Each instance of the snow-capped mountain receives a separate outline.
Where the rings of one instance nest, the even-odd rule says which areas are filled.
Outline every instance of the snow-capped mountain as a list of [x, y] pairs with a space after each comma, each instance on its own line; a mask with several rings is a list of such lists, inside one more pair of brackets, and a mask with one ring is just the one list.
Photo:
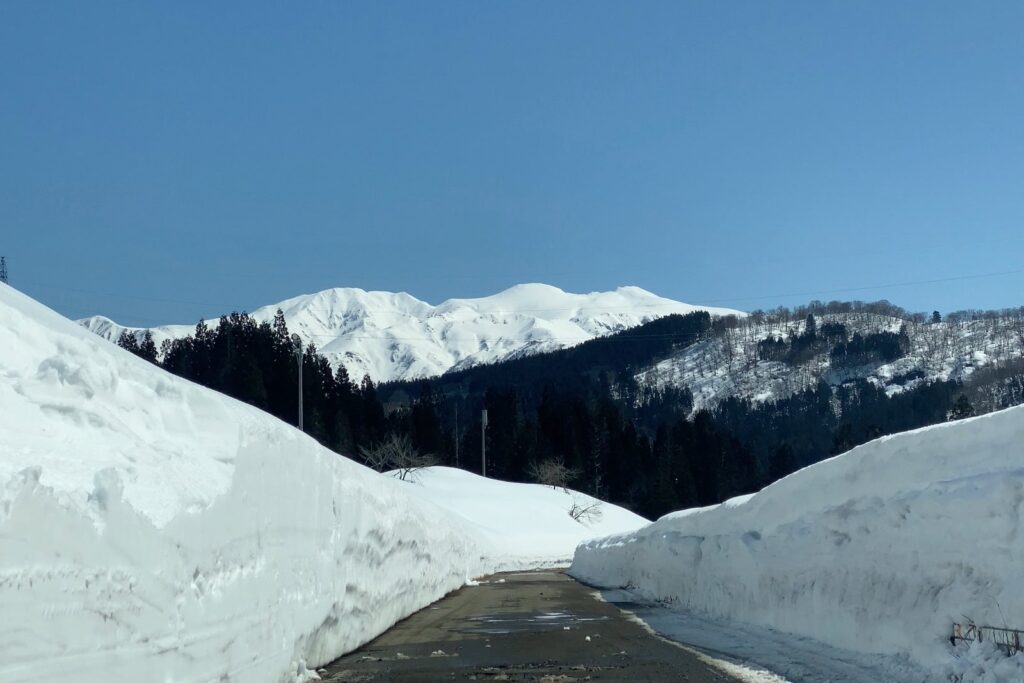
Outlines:
[[[356, 382], [366, 373], [376, 382], [434, 376], [452, 370], [570, 346], [672, 314], [706, 310], [715, 315], [745, 315], [735, 310], [697, 306], [663, 298], [637, 287], [620, 287], [614, 291], [575, 295], [545, 284], [521, 284], [489, 297], [448, 300], [435, 307], [408, 294], [339, 287], [261, 307], [250, 314], [259, 322], [272, 320], [278, 308], [283, 312], [290, 331], [298, 333], [305, 343], [314, 343], [333, 365], [343, 364]], [[126, 330], [142, 335], [145, 328], [128, 328], [100, 315], [78, 321], [88, 329], [112, 341]], [[158, 348], [164, 339], [184, 337], [194, 332], [194, 325], [170, 325], [150, 328]]]

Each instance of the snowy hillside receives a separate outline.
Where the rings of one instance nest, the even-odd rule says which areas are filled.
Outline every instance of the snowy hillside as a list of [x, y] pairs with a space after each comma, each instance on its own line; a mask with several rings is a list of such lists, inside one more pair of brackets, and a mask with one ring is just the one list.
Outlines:
[[[900, 656], [932, 672], [936, 681], [957, 673], [965, 681], [1024, 681], [1024, 654], [1009, 659], [989, 645], [954, 654], [948, 641], [954, 621], [1024, 628], [1024, 532], [1021, 506], [1024, 496], [1024, 406], [979, 417], [886, 437], [797, 472], [754, 495], [738, 498], [717, 506], [674, 513], [637, 532], [593, 541], [578, 548], [570, 573], [590, 583], [607, 587], [628, 587], [640, 595], [706, 616], [768, 627], [857, 652]], [[895, 671], [886, 680], [903, 680]]]
[[[431, 467], [414, 473], [409, 483], [409, 492], [448, 510], [470, 522], [492, 541], [497, 550], [496, 560], [501, 568], [510, 568], [569, 565], [577, 544], [594, 538], [634, 530], [646, 525], [649, 521], [621, 507], [600, 501], [583, 493], [539, 484], [518, 484], [487, 478], [459, 469], [444, 467]], [[577, 521], [568, 514], [573, 506], [586, 507], [595, 504], [594, 513]]]
[[[762, 401], [785, 398], [822, 381], [834, 386], [855, 378], [865, 378], [892, 394], [931, 380], [974, 381], [979, 384], [995, 385], [1002, 379], [1024, 373], [1024, 309], [973, 315], [966, 314], [934, 323], [912, 315], [890, 315], [867, 311], [816, 313], [817, 341], [796, 353], [785, 351], [792, 339], [807, 332], [805, 316], [754, 315], [737, 319], [735, 327], [720, 330], [636, 374], [639, 385], [654, 388], [687, 386], [693, 393], [695, 410], [712, 406], [730, 396]], [[879, 333], [897, 334], [904, 328], [907, 344], [897, 358], [865, 357], [864, 362], [839, 364], [831, 352], [838, 344], [850, 342], [856, 334], [865, 339]], [[978, 396], [977, 406], [991, 410], [1021, 402], [1015, 399], [1000, 402], [998, 395]], [[781, 341], [774, 355], [764, 341], [773, 339]]]
[[[282, 310], [290, 331], [300, 334], [306, 344], [314, 343], [333, 365], [343, 364], [357, 383], [367, 373], [376, 382], [434, 376], [447, 371], [570, 346], [640, 324], [668, 314], [706, 310], [717, 315], [738, 314], [733, 310], [701, 307], [664, 299], [637, 287], [623, 287], [611, 292], [572, 294], [544, 284], [519, 285], [492, 296], [473, 299], [452, 299], [434, 307], [405, 293], [373, 292], [349, 288], [331, 289], [259, 308], [250, 314], [259, 322], [272, 321], [277, 310]], [[142, 333], [140, 328], [126, 328], [100, 315], [79, 321], [83, 326], [112, 341], [127, 329]], [[151, 328], [157, 348], [165, 339], [183, 337], [194, 332], [194, 325], [173, 325]]]
[[[259, 410], [169, 374], [108, 343], [7, 286], [0, 284], [0, 593], [0, 680], [10, 683], [71, 677], [84, 683], [137, 680], [281, 682], [307, 679], [307, 672], [370, 639], [401, 618], [495, 567], [525, 566], [510, 543], [502, 543], [494, 506], [509, 508], [504, 518], [571, 532], [545, 546], [536, 561], [563, 559], [583, 533], [561, 505], [538, 500], [537, 487], [492, 483], [491, 509], [478, 503], [479, 485], [464, 491], [452, 477], [432, 496], [430, 488], [376, 473], [319, 446], [314, 440]], [[591, 529], [596, 534], [622, 528], [625, 515], [609, 507], [609, 524]], [[474, 509], [491, 517], [480, 526], [472, 519]], [[432, 502], [441, 498], [457, 515]]]

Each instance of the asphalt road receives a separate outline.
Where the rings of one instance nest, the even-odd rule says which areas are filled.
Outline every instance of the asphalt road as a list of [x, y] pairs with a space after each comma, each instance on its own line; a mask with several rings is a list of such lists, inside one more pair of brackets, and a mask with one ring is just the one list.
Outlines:
[[736, 681], [708, 664], [694, 653], [654, 636], [620, 609], [599, 599], [593, 590], [556, 571], [498, 574], [477, 586], [465, 587], [401, 622], [380, 637], [321, 670], [322, 679], [336, 683], [379, 681], [540, 681], [546, 683], [568, 683], [572, 681], [601, 681], [723, 683]]

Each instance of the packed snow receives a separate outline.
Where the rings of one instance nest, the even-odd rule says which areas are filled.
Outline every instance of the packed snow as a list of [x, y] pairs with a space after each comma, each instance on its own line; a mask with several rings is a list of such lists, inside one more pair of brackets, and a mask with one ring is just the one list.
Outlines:
[[[582, 535], [624, 528], [626, 518], [608, 505], [608, 524], [582, 532], [547, 491], [464, 478], [475, 490], [463, 491], [455, 473], [423, 473], [421, 483], [404, 482], [371, 471], [318, 445], [314, 440], [259, 410], [170, 375], [76, 325], [7, 286], [0, 283], [0, 610], [0, 680], [10, 683], [69, 678], [86, 683], [128, 680], [285, 682], [308, 680], [316, 667], [369, 640], [399, 620], [478, 576], [502, 567], [561, 560]], [[566, 530], [564, 539], [548, 538], [535, 557], [525, 558], [525, 539], [510, 529], [511, 546], [503, 545], [493, 519]], [[478, 509], [492, 517], [482, 526], [472, 517]], [[481, 489], [505, 499], [478, 500]], [[430, 493], [433, 477], [442, 493]]]
[[[637, 287], [620, 287], [614, 291], [575, 295], [545, 284], [524, 284], [484, 298], [452, 299], [434, 307], [407, 294], [338, 287], [255, 309], [250, 315], [258, 322], [271, 321], [280, 308], [291, 331], [298, 334], [306, 344], [313, 343], [334, 366], [342, 364], [357, 383], [366, 373], [376, 382], [436, 376], [450, 370], [499, 361], [523, 355], [555, 350], [630, 328], [669, 314], [706, 310], [715, 315], [743, 314], [729, 309], [701, 307], [662, 298]], [[141, 336], [143, 329], [124, 327], [101, 315], [79, 321], [82, 325], [111, 341], [127, 330]], [[194, 334], [194, 324], [150, 327], [157, 348], [165, 340]]]
[[[1024, 493], [1024, 411], [1022, 407], [882, 438], [797, 472], [759, 492], [712, 507], [673, 513], [636, 532], [592, 541], [578, 547], [570, 573], [595, 586], [629, 589], [642, 597], [707, 618], [743, 623], [813, 639], [843, 650], [890, 657], [886, 680], [922, 680], [958, 676], [965, 681], [1024, 681], [1024, 654], [1010, 658], [983, 647], [952, 649], [948, 641], [954, 621], [1024, 628], [1024, 540], [1021, 515]], [[926, 679], [909, 672], [928, 671]]]
[[741, 681], [755, 683], [870, 683], [929, 680], [928, 672], [911, 663], [904, 657], [861, 653], [828, 646], [820, 641], [777, 631], [769, 628], [709, 617], [690, 611], [679, 610], [642, 597], [629, 590], [610, 589], [599, 592], [602, 599], [617, 606], [659, 636], [711, 657], [713, 662], [728, 664], [727, 672]]

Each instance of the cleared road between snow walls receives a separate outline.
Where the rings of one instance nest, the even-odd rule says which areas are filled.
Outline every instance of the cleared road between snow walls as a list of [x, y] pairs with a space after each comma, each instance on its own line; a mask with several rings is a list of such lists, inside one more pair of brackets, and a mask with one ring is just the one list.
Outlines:
[[318, 672], [324, 681], [335, 683], [379, 681], [408, 682], [467, 680], [538, 681], [630, 681], [710, 683], [729, 683], [737, 680], [718, 669], [712, 659], [658, 638], [618, 608], [600, 599], [593, 590], [556, 571], [497, 574], [475, 585], [463, 588], [400, 623], [375, 640]]

